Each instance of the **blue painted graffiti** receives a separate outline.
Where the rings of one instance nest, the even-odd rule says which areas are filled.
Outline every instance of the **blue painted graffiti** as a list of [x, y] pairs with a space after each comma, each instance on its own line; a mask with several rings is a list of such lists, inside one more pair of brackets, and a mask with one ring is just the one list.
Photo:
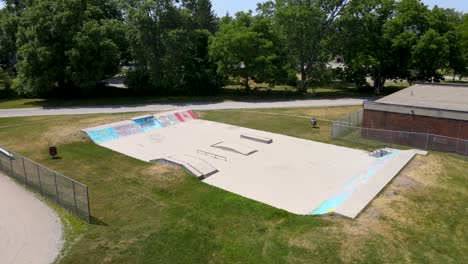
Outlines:
[[104, 129], [99, 129], [91, 131], [86, 132], [91, 139], [96, 143], [101, 144], [110, 141], [120, 138], [119, 134], [112, 128], [102, 128]]

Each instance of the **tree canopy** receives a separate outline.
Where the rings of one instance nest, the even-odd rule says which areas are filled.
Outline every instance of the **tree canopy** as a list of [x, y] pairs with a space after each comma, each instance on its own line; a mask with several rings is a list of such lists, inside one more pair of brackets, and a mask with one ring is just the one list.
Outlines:
[[[240, 80], [245, 88], [249, 89], [249, 81], [264, 82], [272, 86], [286, 83], [296, 85], [298, 93], [304, 93], [319, 82], [338, 80], [355, 83], [359, 86], [367, 85], [368, 77], [372, 79], [374, 92], [381, 93], [386, 80], [438, 81], [447, 73], [460, 76], [468, 75], [468, 15], [455, 10], [436, 7], [431, 9], [418, 0], [270, 0], [258, 5], [257, 12], [241, 12], [232, 16], [218, 17], [213, 13], [211, 0], [3, 0], [4, 8], [0, 10], [0, 58], [1, 78], [19, 94], [27, 96], [72, 96], [97, 93], [104, 89], [103, 80], [118, 75], [124, 76], [130, 93], [148, 95], [207, 95], [217, 93], [227, 80]], [[344, 58], [344, 67], [336, 69], [330, 68], [330, 63], [336, 56]]]
[[257, 82], [267, 82], [271, 84], [275, 84], [286, 79], [288, 73], [286, 68], [287, 62], [283, 53], [282, 43], [277, 35], [272, 31], [270, 21], [263, 17], [253, 17], [251, 13], [247, 13], [239, 12], [234, 19], [226, 18], [221, 22], [220, 29], [212, 38], [210, 42], [210, 54], [213, 61], [217, 64], [219, 73], [226, 77], [235, 77], [242, 78], [245, 87], [249, 90], [249, 80], [253, 80]]

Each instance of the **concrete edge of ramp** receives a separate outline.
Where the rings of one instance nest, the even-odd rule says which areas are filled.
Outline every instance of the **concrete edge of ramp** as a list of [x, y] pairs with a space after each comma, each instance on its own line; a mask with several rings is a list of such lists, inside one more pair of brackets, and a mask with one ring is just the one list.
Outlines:
[[220, 149], [226, 151], [237, 153], [246, 156], [248, 156], [258, 151], [258, 150], [255, 149], [249, 146], [238, 143], [230, 142], [218, 142], [218, 143], [211, 145], [211, 147]]
[[185, 154], [187, 155], [179, 155], [167, 157], [163, 159], [151, 160], [151, 163], [167, 163], [179, 166], [186, 169], [189, 173], [201, 180], [205, 179], [212, 175], [217, 173], [219, 171], [205, 160], [195, 157]]
[[[383, 159], [379, 159], [374, 168], [369, 168], [368, 173], [375, 171], [376, 175], [362, 179], [361, 185], [355, 190], [352, 193], [333, 213], [354, 219], [373, 201], [373, 200], [399, 173], [414, 157], [417, 154], [426, 155], [423, 153], [419, 153], [416, 151], [411, 150], [409, 151], [396, 151], [397, 155], [391, 159], [385, 164]], [[376, 171], [380, 165], [385, 167]]]
[[242, 134], [240, 137], [244, 139], [249, 140], [266, 144], [270, 144], [273, 143], [273, 139], [260, 136], [249, 134]]

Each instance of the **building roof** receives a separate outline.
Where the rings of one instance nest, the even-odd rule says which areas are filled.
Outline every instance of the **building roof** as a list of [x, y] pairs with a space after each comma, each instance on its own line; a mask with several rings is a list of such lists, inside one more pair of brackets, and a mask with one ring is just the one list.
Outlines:
[[405, 106], [418, 107], [454, 111], [468, 112], [468, 86], [454, 85], [443, 85], [421, 84], [417, 84], [376, 101], [379, 103]]

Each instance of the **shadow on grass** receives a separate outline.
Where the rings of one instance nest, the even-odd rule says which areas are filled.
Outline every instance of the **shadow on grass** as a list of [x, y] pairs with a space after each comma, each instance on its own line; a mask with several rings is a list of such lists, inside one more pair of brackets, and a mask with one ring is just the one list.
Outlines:
[[248, 91], [243, 87], [239, 85], [229, 85], [221, 89], [217, 95], [203, 96], [138, 96], [128, 91], [124, 91], [106, 90], [95, 96], [84, 96], [71, 98], [21, 99], [0, 100], [0, 104], [5, 104], [8, 106], [0, 108], [26, 108], [39, 107], [52, 109], [53, 108], [66, 107], [70, 108], [77, 107], [103, 107], [116, 106], [114, 107], [145, 106], [155, 104], [171, 104], [182, 108], [188, 104], [214, 104], [226, 101], [245, 102], [258, 102], [262, 101], [269, 102], [295, 100], [317, 99], [356, 98], [378, 98], [392, 93], [406, 87], [399, 85], [385, 87], [383, 94], [376, 96], [371, 87], [357, 87], [352, 84], [335, 82], [325, 85], [312, 84], [314, 88], [310, 88], [305, 94], [298, 93], [296, 88], [291, 86], [283, 86], [269, 87], [265, 85], [259, 85]]
[[91, 216], [91, 223], [92, 225], [105, 226], [109, 226], [108, 224], [102, 221], [97, 218], [96, 218], [93, 216]]

